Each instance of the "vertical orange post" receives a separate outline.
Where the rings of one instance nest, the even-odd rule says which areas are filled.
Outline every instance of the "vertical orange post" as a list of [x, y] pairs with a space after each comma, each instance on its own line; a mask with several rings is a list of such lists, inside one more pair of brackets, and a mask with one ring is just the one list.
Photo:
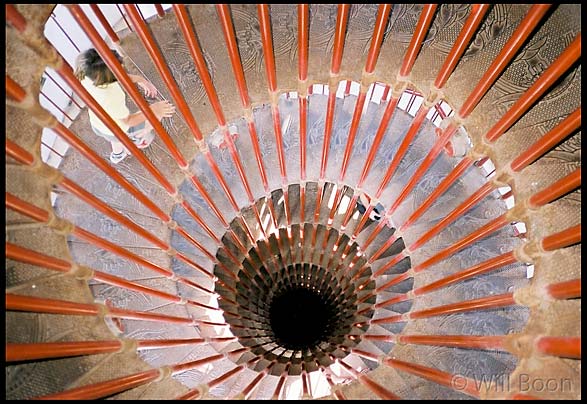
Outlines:
[[469, 335], [402, 335], [398, 337], [398, 343], [413, 344], [428, 345], [452, 347], [475, 349], [505, 350], [504, 345], [506, 337], [500, 335], [496, 336], [488, 335], [479, 336]]
[[394, 234], [374, 253], [373, 253], [369, 259], [370, 264], [371, 263], [378, 259], [379, 256], [397, 240], [397, 236]]
[[[253, 204], [254, 200], [248, 180], [246, 177], [243, 166], [228, 128], [226, 122], [214, 85], [211, 78], [204, 58], [196, 38], [195, 33], [190, 23], [185, 6], [179, 5], [173, 5], [177, 19], [201, 79], [204, 87], [217, 119], [219, 125], [224, 133], [224, 140], [227, 145], [232, 158], [248, 198], [249, 203], [252, 204], [260, 229], [264, 230], [255, 204]], [[213, 163], [215, 167], [217, 163]]]
[[345, 39], [345, 35], [350, 8], [350, 4], [339, 4], [337, 14], [337, 21], [336, 23], [334, 40], [332, 61], [331, 66], [331, 73], [335, 75], [339, 73], [340, 68], [342, 60]]
[[494, 189], [493, 183], [487, 182], [471, 195], [456, 208], [445, 216], [425, 233], [415, 242], [409, 247], [412, 252], [423, 245], [442, 230], [459, 217], [461, 216], [492, 192]]
[[503, 47], [501, 51], [490, 66], [459, 110], [458, 115], [464, 118], [470, 114], [507, 66], [514, 57], [530, 35], [538, 25], [543, 17], [551, 6], [544, 4], [537, 4], [532, 6], [525, 18], [521, 21], [519, 26], [508, 41]]
[[513, 305], [516, 304], [512, 293], [505, 293], [507, 294], [494, 295], [472, 300], [464, 301], [412, 312], [407, 315], [397, 315], [370, 320], [371, 324], [378, 324], [400, 322], [409, 320], [426, 318], [441, 315], [459, 313], [477, 310], [489, 309]]
[[286, 187], [287, 181], [287, 176], [283, 140], [281, 130], [281, 123], [279, 115], [279, 111], [276, 99], [273, 99], [277, 93], [277, 85], [276, 72], [271, 29], [269, 11], [269, 6], [266, 4], [258, 4], [258, 13], [264, 57], [269, 87], [269, 92], [272, 98], [272, 102], [271, 108], [272, 112], [274, 132], [276, 137], [276, 144], [282, 182], [282, 186]]
[[35, 399], [52, 400], [81, 400], [96, 399], [106, 397], [146, 384], [155, 380], [160, 377], [160, 372], [158, 368], [111, 380], [104, 382], [84, 386], [49, 395], [38, 397]]
[[398, 284], [403, 281], [411, 277], [411, 275], [407, 272], [404, 273], [392, 279], [388, 282], [378, 287], [375, 291], [375, 293], [378, 293], [385, 290], [394, 285]]
[[581, 224], [578, 225], [569, 228], [565, 230], [551, 235], [544, 238], [541, 243], [542, 248], [546, 251], [552, 251], [558, 249], [567, 247], [577, 243], [581, 241]]
[[[192, 134], [197, 142], [203, 142], [203, 136], [193, 116], [189, 107], [162, 55], [160, 50], [148, 31], [146, 24], [139, 14], [136, 6], [126, 4], [125, 8], [138, 35], [169, 90], [174, 101], [189, 127]], [[218, 167], [211, 155], [209, 149], [204, 152], [205, 157], [224, 192], [235, 211], [239, 211], [238, 206], [230, 189]], [[180, 165], [185, 167], [185, 164]]]
[[[228, 5], [219, 3], [216, 7], [221, 24], [228, 53], [234, 73], [242, 104], [245, 109], [250, 109], [250, 101], [243, 69], [237, 45], [236, 39]], [[262, 158], [256, 130], [254, 122], [252, 118], [247, 118], [249, 133], [261, 179], [266, 192], [269, 192], [268, 180]], [[182, 16], [181, 8], [174, 6], [177, 14], [179, 19]], [[270, 208], [272, 208], [272, 202], [269, 202]], [[178, 9], [181, 13], [177, 13]]]
[[[404, 371], [426, 379], [449, 388], [456, 390], [455, 381], [455, 375], [435, 369], [419, 365], [390, 358], [385, 358], [382, 363], [395, 369]], [[479, 382], [475, 380], [459, 375], [459, 387], [458, 391], [474, 397], [479, 398]]]
[[422, 124], [429, 110], [429, 108], [422, 106], [418, 111], [412, 122], [411, 126], [406, 134], [386, 172], [386, 173], [379, 186], [376, 195], [377, 198], [379, 198], [399, 165]]
[[[343, 54], [346, 28], [350, 9], [350, 4], [340, 4], [338, 8], [333, 49], [333, 53], [330, 72], [331, 76], [336, 76], [339, 72]], [[330, 145], [334, 115], [336, 95], [336, 88], [331, 88], [329, 93], [326, 116], [325, 123], [325, 128], [320, 169], [320, 180], [324, 179], [327, 163]]]
[[196, 368], [196, 367], [210, 363], [220, 359], [224, 358], [224, 355], [220, 354], [216, 354], [211, 356], [193, 361], [172, 365], [170, 367], [173, 375], [192, 369]]
[[217, 119], [219, 125], [222, 126], [226, 125], [226, 121], [213, 83], [210, 76], [209, 72], [194, 30], [191, 24], [185, 5], [174, 4], [173, 7], [179, 26], [182, 31], [185, 40], [193, 60], [195, 64], [212, 107]]
[[350, 374], [362, 384], [374, 393], [381, 398], [385, 400], [398, 400], [401, 398], [396, 395], [374, 381], [365, 375], [358, 372], [351, 366], [342, 360], [338, 361]]
[[90, 4], [90, 6], [92, 10], [98, 19], [110, 38], [114, 43], [118, 43], [120, 40], [118, 36], [109, 23], [99, 8], [97, 4]]
[[120, 308], [110, 307], [108, 316], [113, 317], [132, 320], [139, 320], [159, 322], [168, 323], [179, 324], [192, 325], [198, 321], [188, 317], [180, 317], [158, 314], [119, 309]]
[[477, 29], [481, 23], [485, 15], [489, 9], [489, 4], [473, 4], [471, 7], [471, 12], [453, 46], [443, 65], [437, 75], [434, 86], [439, 89], [443, 87], [448, 80], [466, 49]]
[[381, 4], [378, 9], [378, 13], [376, 18], [374, 30], [368, 55], [365, 67], [365, 73], [370, 74], [374, 71], [380, 51], [384, 33], [392, 7], [392, 4]]
[[237, 85], [241, 99], [241, 102], [244, 108], [250, 107], [250, 100], [247, 87], [246, 82], [234, 31], [232, 20], [230, 16], [230, 11], [228, 5], [224, 4], [217, 4], [216, 8], [221, 24], [227, 47], [227, 49], [231, 62], [235, 76]]
[[[365, 67], [365, 75], [373, 74], [380, 51], [385, 29], [391, 9], [391, 4], [381, 4], [379, 7], [368, 55]], [[366, 98], [366, 94], [361, 91], [356, 102], [354, 113], [352, 119], [341, 166], [341, 171], [339, 175], [339, 181], [344, 181], [356, 135], [359, 125]]]
[[34, 156], [30, 153], [9, 139], [6, 139], [6, 154], [14, 159], [19, 162], [30, 166], [34, 164], [35, 160]]
[[84, 355], [89, 355], [118, 352], [122, 346], [122, 342], [118, 340], [112, 341], [88, 341], [62, 342], [23, 344], [16, 344], [6, 343], [6, 361], [9, 362], [31, 360], [37, 360], [51, 358], [59, 358]]
[[410, 43], [406, 52], [402, 66], [400, 70], [400, 77], [406, 77], [409, 75], [411, 70], [422, 45], [423, 41], [432, 21], [435, 12], [438, 5], [436, 4], [426, 4], [424, 6]]
[[13, 4], [5, 4], [6, 20], [17, 30], [22, 33], [26, 30], [27, 24], [26, 20]]
[[581, 359], [581, 337], [549, 337], [545, 336], [537, 339], [536, 343], [536, 347], [539, 352], [549, 355], [573, 359]]
[[459, 251], [484, 238], [496, 231], [502, 228], [510, 222], [506, 216], [506, 214], [504, 214], [491, 221], [455, 243], [449, 247], [439, 252], [422, 263], [413, 268], [414, 272], [419, 272], [451, 256]]
[[7, 94], [9, 97], [18, 102], [23, 102], [27, 95], [25, 90], [13, 80], [10, 76], [6, 75], [5, 78], [5, 86]]
[[548, 285], [546, 288], [548, 295], [555, 299], [572, 299], [581, 297], [581, 279], [575, 279], [567, 281]]
[[280, 376], [278, 382], [276, 386], [273, 394], [272, 397], [273, 400], [278, 400], [280, 397], [283, 390], [284, 384], [288, 374], [288, 370], [290, 365], [288, 362], [285, 369]]
[[328, 99], [326, 115], [325, 130], [323, 139], [322, 156], [321, 158], [320, 173], [319, 179], [324, 180], [329, 152], [332, 131], [332, 127], [334, 118], [336, 96], [333, 91], [328, 94]]
[[453, 184], [473, 163], [472, 159], [468, 157], [464, 157], [455, 167], [448, 176], [445, 177], [438, 186], [414, 212], [410, 216], [400, 227], [400, 231], [404, 231], [418, 219], [422, 214], [426, 212], [429, 207]]
[[531, 196], [529, 200], [529, 206], [532, 208], [537, 208], [557, 199], [562, 196], [580, 187], [581, 185], [581, 168], [577, 168], [576, 170], [539, 192]]
[[307, 127], [307, 115], [308, 101], [307, 96], [300, 96], [298, 99], [300, 115], [300, 179], [304, 182], [306, 179], [306, 157]]
[[29, 264], [51, 269], [52, 270], [66, 273], [71, 270], [72, 266], [70, 262], [42, 254], [33, 250], [27, 249], [11, 243], [7, 242], [5, 244], [5, 251], [6, 257], [17, 261], [24, 262]]
[[93, 304], [87, 304], [51, 299], [40, 298], [27, 296], [23, 296], [7, 293], [5, 294], [6, 310], [33, 312], [56, 314], [74, 315], [95, 316], [99, 314], [98, 306]]
[[522, 153], [510, 163], [510, 166], [513, 171], [518, 172], [534, 162], [545, 153], [550, 150], [566, 137], [581, 127], [581, 109], [579, 106], [575, 111], [568, 116], [554, 128], [544, 135], [524, 152]]
[[246, 367], [244, 365], [240, 365], [218, 377], [211, 381], [207, 383], [210, 389], [222, 383], [226, 380], [235, 375], [243, 371]]
[[261, 382], [266, 376], [267, 374], [267, 370], [263, 370], [244, 388], [241, 394], [244, 399], [249, 399], [249, 398], [254, 390]]
[[413, 291], [414, 296], [420, 296], [450, 285], [479, 275], [484, 274], [511, 264], [515, 263], [517, 260], [513, 252], [509, 252], [487, 260], [481, 263], [438, 280], [415, 289]]
[[410, 319], [417, 319], [446, 314], [450, 314], [476, 310], [488, 309], [513, 305], [516, 304], [512, 293], [505, 293], [505, 294], [489, 296], [482, 298], [440, 306], [428, 309], [416, 311], [410, 314]]
[[387, 129], [396, 107], [399, 100], [399, 97], [392, 97], [389, 101], [384, 112], [383, 116], [376, 133], [368, 155], [365, 161], [357, 187], [362, 187], [366, 178], [375, 159], [376, 154]]
[[6, 207], [40, 222], [45, 223], [49, 222], [49, 214], [46, 210], [39, 208], [20, 199], [10, 193], [6, 192], [5, 195], [5, 205]]
[[451, 124], [442, 134], [420, 165], [416, 170], [410, 180], [402, 190], [396, 200], [389, 208], [389, 213], [393, 213], [401, 203], [409, 194], [413, 188], [431, 165], [453, 134], [456, 132], [457, 128], [455, 125]]
[[161, 4], [154, 4], [155, 7], [158, 15], [159, 17], [163, 17], [165, 16], [165, 12]]
[[303, 82], [307, 79], [308, 67], [308, 57], [309, 35], [309, 4], [299, 4], [298, 7], [298, 81]]
[[[306, 4], [298, 4], [298, 81], [305, 86], [308, 75], [308, 52], [310, 24], [310, 7]], [[303, 95], [298, 94], [298, 101], [300, 113], [300, 177], [302, 181], [306, 181], [306, 144], [308, 112], [308, 96], [305, 87]], [[300, 210], [304, 211], [304, 205], [302, 204]]]
[[581, 55], [581, 34], [579, 33], [572, 42], [532, 85], [514, 104], [490, 130], [485, 135], [485, 139], [490, 142], [493, 142], [503, 135], [549, 88], [561, 78], [563, 74], [573, 66], [579, 59]]

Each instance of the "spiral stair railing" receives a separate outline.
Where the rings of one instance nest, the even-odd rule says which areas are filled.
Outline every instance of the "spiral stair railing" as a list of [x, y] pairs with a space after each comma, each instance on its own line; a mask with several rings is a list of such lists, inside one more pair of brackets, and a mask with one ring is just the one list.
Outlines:
[[[156, 6], [157, 18], [145, 21], [136, 5], [124, 5], [129, 30], [116, 32], [95, 4], [90, 7], [108, 37], [106, 41], [79, 5], [65, 6], [158, 134], [151, 148], [140, 151], [81, 86], [67, 62], [44, 37], [43, 28], [54, 6], [6, 5], [6, 213], [6, 399], [303, 398], [367, 399], [580, 398], [580, 233], [580, 5], [239, 5]], [[107, 163], [105, 147], [90, 131], [84, 112], [68, 128], [39, 104], [40, 76], [50, 66], [88, 108], [94, 111], [133, 154], [118, 167]], [[160, 123], [109, 48], [113, 46], [125, 56], [125, 67], [148, 76], [179, 113]], [[51, 128], [72, 147], [58, 169], [41, 160], [41, 128]]]

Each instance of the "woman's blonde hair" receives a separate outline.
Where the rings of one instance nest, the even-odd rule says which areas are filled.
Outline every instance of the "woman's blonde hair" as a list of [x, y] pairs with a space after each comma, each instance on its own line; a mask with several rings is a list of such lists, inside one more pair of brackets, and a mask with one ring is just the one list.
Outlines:
[[[107, 85], [117, 81], [118, 80], [94, 48], [91, 48], [79, 54], [76, 60], [76, 67], [75, 74], [78, 79], [82, 80], [86, 77], [90, 78], [93, 82], [95, 86]], [[122, 59], [118, 53], [114, 50], [112, 51], [120, 63], [122, 63]]]

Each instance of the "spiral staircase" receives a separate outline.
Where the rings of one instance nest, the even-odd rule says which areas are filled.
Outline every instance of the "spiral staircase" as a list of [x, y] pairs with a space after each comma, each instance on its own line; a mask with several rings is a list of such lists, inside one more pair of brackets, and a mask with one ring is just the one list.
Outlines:
[[[152, 146], [142, 151], [127, 143], [132, 155], [116, 166], [108, 162], [109, 146], [91, 132], [85, 110], [68, 129], [38, 104], [40, 74], [50, 65], [90, 109], [100, 110], [75, 82], [71, 68], [41, 35], [53, 6], [6, 6], [6, 399], [229, 399], [357, 399], [580, 398], [581, 255], [580, 130], [580, 5], [178, 5], [145, 22], [132, 4], [124, 6], [132, 26], [105, 43], [78, 5], [66, 6], [106, 61], [113, 46], [122, 51], [126, 71], [145, 75], [178, 110], [172, 118], [152, 122], [158, 135]], [[72, 147], [57, 170], [40, 158], [41, 128], [50, 127]], [[148, 105], [121, 69], [110, 67], [141, 111]]]

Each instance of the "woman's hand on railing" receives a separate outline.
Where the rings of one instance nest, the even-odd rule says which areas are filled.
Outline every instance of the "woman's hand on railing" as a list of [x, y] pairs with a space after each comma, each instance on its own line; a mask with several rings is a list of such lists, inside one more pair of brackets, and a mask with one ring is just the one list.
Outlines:
[[171, 117], [175, 112], [175, 106], [165, 100], [151, 104], [150, 106], [154, 114], [157, 116], [158, 120], [162, 120], [162, 118]]
[[146, 96], [151, 98], [155, 98], [157, 96], [158, 92], [156, 88], [151, 82], [147, 80], [144, 80], [137, 83], [143, 90], [144, 91]]

